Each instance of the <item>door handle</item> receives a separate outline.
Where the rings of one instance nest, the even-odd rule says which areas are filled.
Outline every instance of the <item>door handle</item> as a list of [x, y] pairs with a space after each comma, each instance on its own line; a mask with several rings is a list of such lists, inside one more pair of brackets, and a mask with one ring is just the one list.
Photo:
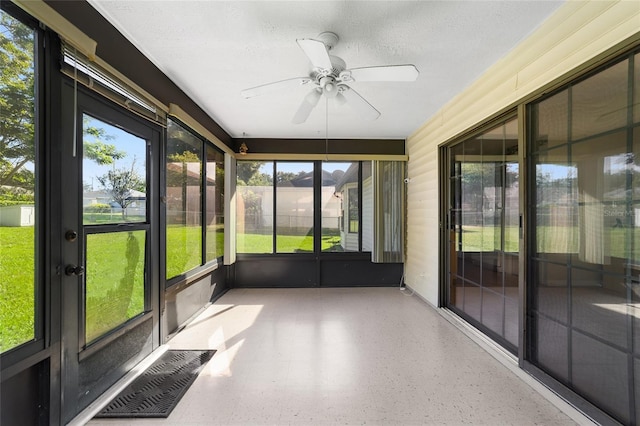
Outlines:
[[79, 266], [71, 264], [70, 264], [65, 267], [65, 274], [68, 276], [76, 275], [77, 276], [83, 275], [84, 271], [84, 270], [83, 266]]

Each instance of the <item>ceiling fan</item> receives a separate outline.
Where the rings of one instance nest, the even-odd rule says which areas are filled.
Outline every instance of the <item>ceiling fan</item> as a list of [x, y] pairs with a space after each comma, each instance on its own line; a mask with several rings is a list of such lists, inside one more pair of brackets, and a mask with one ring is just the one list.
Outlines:
[[400, 65], [378, 66], [347, 69], [345, 61], [337, 56], [330, 55], [329, 51], [336, 45], [339, 39], [334, 32], [323, 32], [314, 39], [296, 39], [298, 44], [307, 56], [313, 67], [308, 76], [289, 79], [266, 84], [243, 90], [241, 94], [245, 99], [281, 90], [285, 90], [298, 86], [308, 85], [313, 88], [304, 98], [292, 120], [294, 124], [304, 123], [323, 95], [329, 99], [334, 99], [341, 104], [348, 104], [365, 119], [374, 120], [380, 116], [380, 112], [346, 83], [357, 82], [390, 82], [415, 81], [420, 71], [412, 64]]

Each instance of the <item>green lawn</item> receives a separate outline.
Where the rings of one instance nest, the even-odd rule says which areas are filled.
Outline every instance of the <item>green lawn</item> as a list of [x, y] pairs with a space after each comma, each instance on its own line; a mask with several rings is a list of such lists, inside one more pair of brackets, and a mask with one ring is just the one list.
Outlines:
[[34, 339], [34, 315], [35, 311], [34, 296], [34, 227], [0, 227], [0, 352]]
[[[273, 252], [273, 238], [271, 234], [237, 234], [237, 252], [249, 254], [261, 254]], [[313, 252], [313, 235], [307, 235], [301, 236], [297, 235], [276, 235], [276, 253], [290, 253]], [[321, 244], [321, 251], [341, 251], [340, 242], [340, 236], [338, 231], [331, 233], [324, 229]]]
[[[539, 253], [579, 253], [580, 247], [580, 231], [577, 226], [569, 227], [560, 227], [542, 226], [537, 228], [536, 234], [537, 242], [537, 249]], [[640, 262], [640, 230], [633, 229], [633, 246], [632, 248], [629, 230], [624, 228], [610, 228], [605, 228], [605, 241], [609, 248], [608, 256], [626, 259], [630, 259], [636, 262]], [[462, 251], [466, 252], [493, 251], [501, 251], [500, 235], [495, 233], [499, 228], [476, 226], [464, 226], [462, 236]], [[519, 227], [505, 227], [505, 252], [517, 252], [519, 241]]]
[[[97, 336], [121, 322], [142, 312], [144, 295], [142, 280], [142, 256], [145, 238], [142, 231], [135, 231], [135, 245], [128, 232], [101, 234], [90, 241], [92, 255], [87, 260], [87, 288], [90, 293], [86, 308], [92, 313], [111, 312], [109, 321], [105, 321], [105, 315], [89, 315], [87, 330], [89, 338]], [[34, 227], [0, 227], [0, 327], [0, 353], [34, 338]], [[200, 227], [169, 226], [167, 230], [167, 278], [179, 275], [200, 264]], [[540, 227], [537, 232], [538, 251], [550, 253], [577, 253], [579, 249], [579, 233], [575, 227]], [[464, 251], [491, 251], [499, 249], [499, 236], [492, 227], [472, 227], [466, 226], [462, 235]], [[607, 228], [611, 256], [640, 260], [640, 233], [634, 229], [635, 247], [631, 254], [630, 230], [623, 228]], [[238, 234], [238, 253], [272, 253], [272, 235]], [[280, 253], [313, 252], [313, 238], [309, 236], [277, 235], [277, 248]], [[209, 260], [221, 254], [223, 246], [223, 225], [216, 225], [208, 229], [207, 256]], [[509, 252], [517, 252], [518, 236], [518, 227], [510, 227], [505, 230], [505, 249]], [[339, 250], [340, 235], [325, 232], [321, 243], [323, 251]], [[123, 307], [126, 303], [127, 308], [114, 313], [113, 306]], [[127, 254], [136, 261], [127, 261]], [[118, 303], [109, 303], [117, 299]], [[128, 296], [121, 300], [123, 294]]]
[[85, 334], [87, 343], [92, 341], [130, 319], [144, 312], [144, 264], [146, 231], [140, 230], [129, 232], [119, 232], [99, 234], [91, 234], [87, 236], [86, 267], [85, 279], [86, 291], [86, 313]]
[[[462, 233], [462, 251], [466, 252], [495, 251], [501, 250], [501, 236], [499, 233], [500, 227], [480, 226], [472, 226], [464, 225]], [[519, 239], [519, 228], [514, 226], [512, 227], [505, 227], [504, 243], [505, 245], [504, 252], [518, 252]]]
[[[195, 226], [169, 225], [167, 229], [166, 273], [167, 279], [180, 275], [200, 265], [201, 261], [201, 245], [202, 247], [201, 227]], [[215, 259], [223, 254], [224, 246], [224, 225], [222, 224], [208, 226], [206, 233], [207, 237], [206, 246], [206, 260], [210, 261]]]
[[[91, 248], [87, 262], [86, 286], [89, 296], [86, 302], [88, 314], [86, 329], [88, 340], [142, 312], [144, 297], [141, 258], [133, 265], [127, 265], [126, 259], [128, 232], [93, 235], [89, 242]], [[0, 324], [0, 353], [34, 338], [34, 242], [34, 227], [0, 227]], [[167, 230], [167, 278], [177, 276], [199, 265], [201, 248], [200, 227], [169, 226]], [[313, 238], [309, 236], [277, 235], [278, 253], [313, 252]], [[271, 235], [239, 234], [238, 239], [239, 247], [250, 253], [272, 253]], [[222, 252], [224, 245], [224, 225], [214, 225], [207, 230], [207, 259], [212, 260]], [[324, 235], [322, 241], [322, 249], [326, 251], [340, 245], [340, 235]], [[136, 234], [138, 247], [144, 247], [144, 236]], [[127, 309], [115, 309], [120, 305], [126, 305]]]

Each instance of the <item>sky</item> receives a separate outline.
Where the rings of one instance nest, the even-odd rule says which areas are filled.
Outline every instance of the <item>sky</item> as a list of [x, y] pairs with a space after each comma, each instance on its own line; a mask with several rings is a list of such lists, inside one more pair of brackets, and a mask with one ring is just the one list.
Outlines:
[[[104, 129], [106, 134], [112, 138], [103, 142], [114, 145], [118, 151], [123, 151], [127, 153], [127, 157], [116, 161], [115, 168], [130, 167], [135, 156], [136, 166], [139, 173], [144, 176], [146, 153], [146, 141], [121, 129], [87, 115], [84, 116], [89, 119], [84, 125]], [[115, 165], [109, 165], [101, 166], [91, 160], [83, 159], [83, 184], [91, 186], [96, 191], [100, 190], [101, 186], [96, 177], [106, 174]], [[278, 171], [297, 173], [301, 171], [309, 172], [313, 170], [313, 162], [294, 162], [278, 161]], [[352, 163], [348, 162], [323, 162], [323, 169], [329, 172], [332, 172], [338, 169], [346, 171]], [[259, 169], [263, 173], [267, 173], [272, 174], [271, 163], [272, 162], [268, 162]], [[84, 136], [87, 140], [91, 141], [96, 140], [90, 136]]]
[[[146, 156], [146, 141], [123, 130], [86, 115], [84, 116], [90, 120], [84, 125], [105, 129], [106, 134], [113, 138], [102, 142], [114, 145], [118, 151], [123, 151], [128, 154], [125, 158], [116, 161], [114, 165], [109, 165], [101, 166], [91, 160], [83, 159], [83, 183], [86, 185], [92, 185], [94, 190], [100, 190], [101, 186], [96, 177], [106, 174], [112, 167], [121, 168], [125, 167], [129, 169], [135, 157], [136, 167], [137, 171], [141, 176], [145, 176]], [[93, 141], [96, 140], [90, 136], [85, 136], [86, 140]]]

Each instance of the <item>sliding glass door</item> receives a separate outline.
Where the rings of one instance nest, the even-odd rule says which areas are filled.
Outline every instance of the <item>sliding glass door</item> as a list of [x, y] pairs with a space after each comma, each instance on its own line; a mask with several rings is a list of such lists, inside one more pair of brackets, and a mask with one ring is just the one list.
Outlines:
[[517, 351], [519, 331], [518, 283], [519, 273], [519, 175], [517, 121], [513, 119], [449, 148], [447, 152], [449, 161], [448, 208], [449, 233], [448, 238], [448, 283], [447, 306], [487, 333], [513, 352]]
[[531, 105], [530, 110], [530, 171], [535, 177], [530, 194], [530, 273], [528, 278], [529, 338], [528, 358], [537, 367], [625, 424], [637, 424], [640, 417], [640, 69], [640, 54], [632, 55]]

